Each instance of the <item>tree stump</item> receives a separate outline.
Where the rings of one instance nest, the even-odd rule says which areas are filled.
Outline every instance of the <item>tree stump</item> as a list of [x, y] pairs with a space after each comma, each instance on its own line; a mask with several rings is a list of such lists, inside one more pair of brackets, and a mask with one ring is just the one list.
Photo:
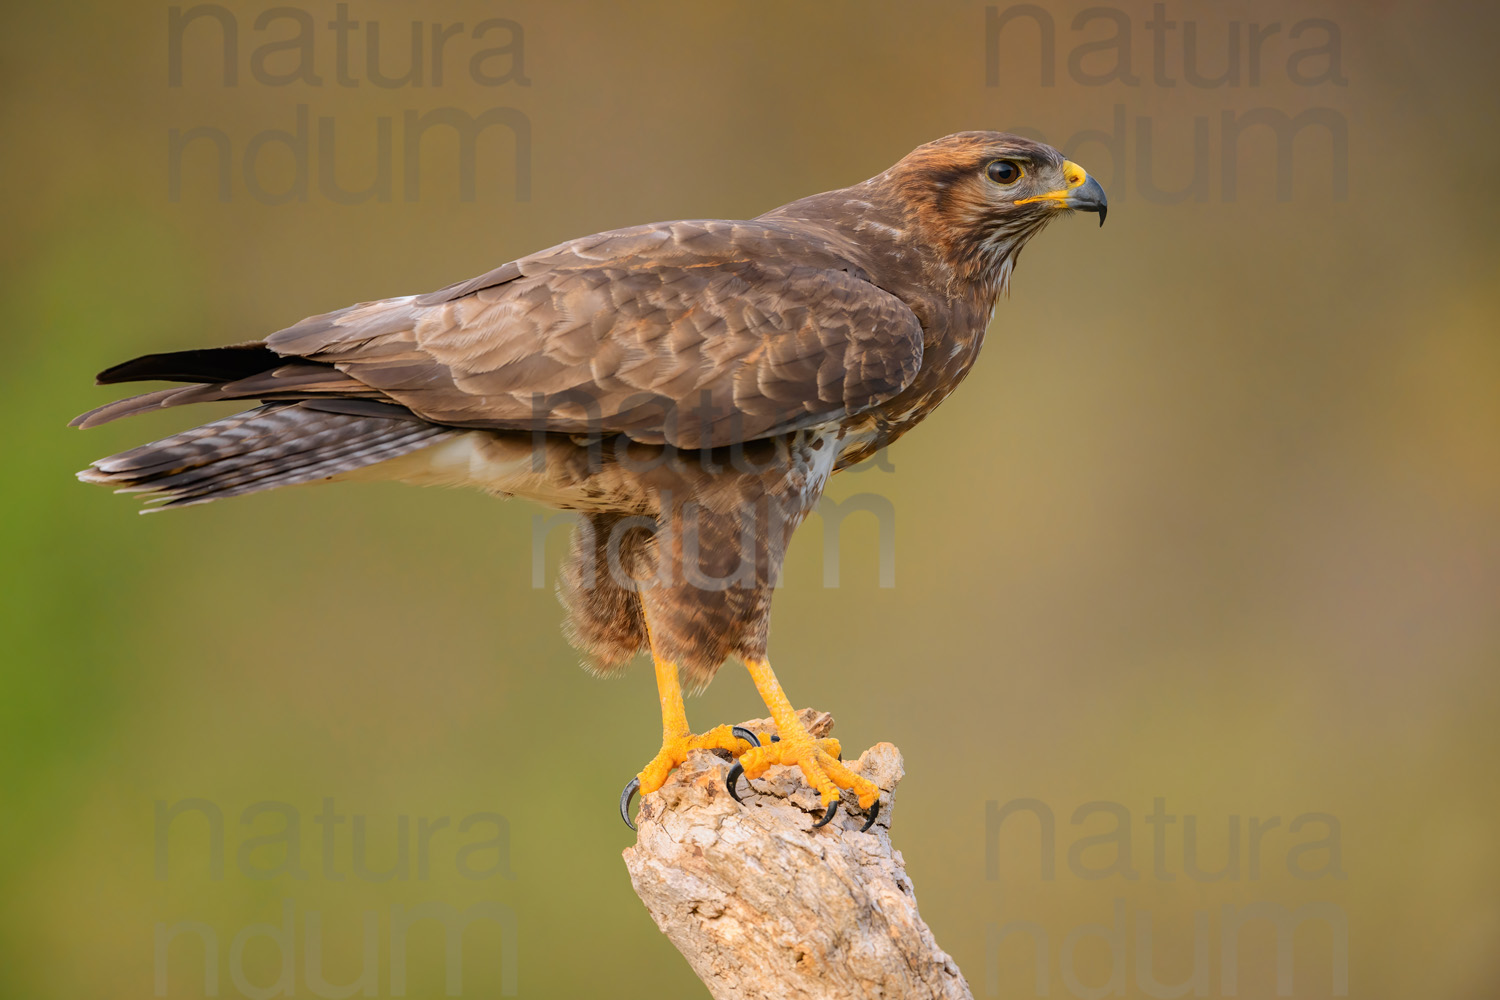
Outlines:
[[[913, 886], [889, 837], [895, 787], [904, 774], [901, 754], [884, 742], [868, 750], [852, 767], [883, 790], [880, 817], [867, 834], [858, 832], [864, 818], [844, 807], [821, 829], [811, 827], [824, 811], [796, 768], [776, 766], [755, 782], [740, 779], [741, 806], [724, 788], [730, 762], [710, 750], [694, 752], [659, 791], [642, 799], [637, 843], [623, 852], [633, 886], [657, 923], [718, 1000], [824, 1000], [883, 997], [911, 1000], [973, 998], [956, 964], [939, 947], [918, 912]], [[800, 714], [814, 736], [827, 736], [834, 726], [831, 715], [807, 709]], [[743, 723], [757, 733], [775, 731], [769, 719]], [[847, 792], [845, 806], [858, 807]]]

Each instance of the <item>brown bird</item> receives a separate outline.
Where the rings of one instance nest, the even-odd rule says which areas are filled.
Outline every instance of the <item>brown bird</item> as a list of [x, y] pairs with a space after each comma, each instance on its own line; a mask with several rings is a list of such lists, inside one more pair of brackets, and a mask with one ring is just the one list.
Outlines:
[[[260, 406], [96, 462], [79, 478], [140, 493], [168, 508], [313, 481], [367, 479], [468, 486], [581, 512], [560, 585], [570, 639], [602, 674], [645, 651], [653, 657], [663, 716], [662, 748], [627, 787], [619, 805], [626, 821], [633, 792], [653, 793], [692, 749], [714, 748], [737, 756], [728, 788], [777, 764], [798, 765], [832, 817], [843, 789], [851, 789], [871, 823], [879, 810], [878, 788], [841, 762], [837, 740], [815, 740], [803, 726], [766, 660], [770, 598], [791, 533], [817, 502], [830, 475], [870, 456], [917, 424], [957, 386], [975, 361], [988, 321], [1025, 242], [1067, 209], [1106, 214], [1105, 192], [1086, 172], [1046, 145], [1001, 132], [965, 132], [922, 145], [883, 173], [851, 187], [803, 198], [748, 221], [677, 221], [610, 231], [563, 243], [436, 292], [363, 303], [307, 319], [251, 344], [143, 356], [102, 372], [99, 384], [154, 380], [190, 383], [116, 401], [76, 418], [82, 428], [145, 411], [201, 401], [259, 400]], [[731, 655], [744, 660], [777, 728], [770, 742], [726, 725], [693, 735], [686, 720], [680, 681], [701, 690]]]

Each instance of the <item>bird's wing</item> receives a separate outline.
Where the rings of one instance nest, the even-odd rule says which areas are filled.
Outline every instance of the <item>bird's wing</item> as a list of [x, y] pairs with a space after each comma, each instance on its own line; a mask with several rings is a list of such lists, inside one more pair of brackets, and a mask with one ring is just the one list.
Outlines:
[[269, 337], [265, 345], [278, 354], [325, 363], [430, 421], [459, 426], [597, 434], [622, 433], [635, 440], [689, 448], [718, 447], [839, 419], [890, 399], [913, 380], [922, 361], [921, 323], [903, 301], [867, 281], [863, 272], [830, 249], [779, 225], [755, 222], [695, 221], [618, 230], [572, 241], [431, 294], [364, 303], [302, 321]]

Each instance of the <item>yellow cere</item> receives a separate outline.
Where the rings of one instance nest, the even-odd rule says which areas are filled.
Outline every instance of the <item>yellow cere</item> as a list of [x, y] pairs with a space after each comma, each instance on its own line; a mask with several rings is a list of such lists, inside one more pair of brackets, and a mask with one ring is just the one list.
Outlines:
[[1073, 161], [1065, 160], [1063, 167], [1063, 174], [1066, 184], [1064, 188], [1033, 197], [1017, 200], [1013, 203], [1019, 205], [1043, 201], [1064, 201], [1073, 190], [1083, 185], [1088, 179], [1087, 172]]

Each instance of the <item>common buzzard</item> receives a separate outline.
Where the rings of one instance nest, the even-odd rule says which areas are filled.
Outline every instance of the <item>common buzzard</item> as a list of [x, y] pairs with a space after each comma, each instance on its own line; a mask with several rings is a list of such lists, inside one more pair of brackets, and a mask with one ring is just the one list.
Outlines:
[[[692, 749], [715, 748], [739, 758], [728, 779], [759, 777], [771, 764], [798, 765], [832, 817], [843, 788], [852, 790], [870, 825], [879, 810], [878, 788], [841, 762], [837, 741], [811, 737], [766, 661], [770, 600], [787, 542], [834, 473], [866, 458], [919, 422], [957, 386], [975, 361], [988, 321], [1025, 242], [1066, 209], [1106, 214], [1105, 192], [1085, 171], [1046, 145], [999, 132], [965, 132], [922, 145], [883, 173], [851, 187], [803, 198], [748, 221], [690, 220], [613, 230], [565, 242], [436, 292], [362, 303], [307, 319], [253, 343], [142, 356], [102, 372], [100, 384], [154, 380], [187, 383], [110, 403], [73, 421], [84, 428], [149, 410], [202, 401], [255, 400], [251, 409], [93, 463], [79, 478], [145, 494], [165, 509], [314, 481], [372, 479], [473, 487], [580, 512], [581, 520], [560, 583], [570, 638], [603, 673], [646, 651], [654, 660], [663, 716], [663, 745], [620, 798], [625, 821], [633, 792], [652, 793]], [[777, 728], [771, 740], [726, 725], [693, 735], [686, 720], [681, 683], [702, 689], [730, 655], [744, 660]]]

